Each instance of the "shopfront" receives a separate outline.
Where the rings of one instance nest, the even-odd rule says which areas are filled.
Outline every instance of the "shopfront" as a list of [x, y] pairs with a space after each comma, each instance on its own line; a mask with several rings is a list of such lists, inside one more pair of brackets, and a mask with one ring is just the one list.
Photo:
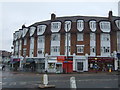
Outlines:
[[25, 63], [23, 65], [23, 69], [26, 71], [36, 71], [36, 66], [35, 59], [33, 58], [25, 58]]
[[110, 70], [110, 68], [113, 72], [115, 70], [114, 67], [115, 67], [114, 64], [114, 58], [112, 57], [88, 57], [88, 67], [89, 71], [105, 71], [106, 72]]
[[[57, 68], [59, 67], [60, 68], [56, 70], [59, 70], [60, 73], [63, 73], [61, 72], [65, 73], [69, 73], [73, 72], [73, 56], [67, 56], [69, 57], [63, 56], [58, 56], [57, 58], [57, 62], [58, 64], [59, 62], [59, 66], [57, 63], [56, 67]], [[58, 67], [57, 67], [57, 66], [58, 66]]]
[[88, 61], [86, 57], [84, 56], [74, 56], [73, 61], [74, 59], [73, 70], [76, 72], [81, 72], [88, 71]]
[[45, 71], [45, 58], [35, 58], [36, 66], [36, 71], [40, 73], [44, 73]]
[[11, 68], [15, 71], [17, 71], [19, 69], [20, 63], [20, 58], [13, 58], [12, 60], [11, 58], [10, 65], [11, 63]]

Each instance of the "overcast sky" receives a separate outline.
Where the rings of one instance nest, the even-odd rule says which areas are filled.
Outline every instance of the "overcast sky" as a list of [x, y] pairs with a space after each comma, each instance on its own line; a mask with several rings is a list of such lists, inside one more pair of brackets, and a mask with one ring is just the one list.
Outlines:
[[0, 50], [4, 50], [11, 51], [11, 49], [13, 38], [13, 33], [21, 28], [21, 27], [24, 23], [27, 27], [28, 26], [36, 22], [38, 22], [48, 20], [50, 19], [50, 15], [51, 13], [55, 13], [57, 17], [64, 16], [74, 16], [78, 15], [87, 16], [101, 16], [106, 17], [108, 16], [108, 12], [111, 10], [113, 11], [113, 15], [116, 16], [118, 16], [118, 1], [120, 0], [117, 0], [109, 2], [109, 0], [106, 2], [1, 2], [0, 5], [0, 37]]

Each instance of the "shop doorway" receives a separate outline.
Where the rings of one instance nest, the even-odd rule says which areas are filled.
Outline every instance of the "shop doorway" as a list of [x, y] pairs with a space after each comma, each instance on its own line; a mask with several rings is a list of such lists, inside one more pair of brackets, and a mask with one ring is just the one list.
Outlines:
[[81, 71], [83, 71], [83, 62], [77, 62], [77, 68], [78, 72]]

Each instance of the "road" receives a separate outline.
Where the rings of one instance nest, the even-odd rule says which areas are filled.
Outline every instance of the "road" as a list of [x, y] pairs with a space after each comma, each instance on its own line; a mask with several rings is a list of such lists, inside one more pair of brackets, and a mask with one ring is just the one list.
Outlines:
[[[49, 82], [49, 84], [55, 85], [57, 89], [58, 88], [70, 88], [70, 77], [74, 76], [76, 78], [77, 88], [118, 88], [118, 75], [114, 73], [79, 73], [77, 74], [48, 74]], [[3, 71], [2, 74], [2, 82], [0, 84], [2, 84], [2, 88], [38, 88], [39, 85], [42, 84], [42, 78], [43, 74], [34, 73], [26, 72], [17, 72]]]

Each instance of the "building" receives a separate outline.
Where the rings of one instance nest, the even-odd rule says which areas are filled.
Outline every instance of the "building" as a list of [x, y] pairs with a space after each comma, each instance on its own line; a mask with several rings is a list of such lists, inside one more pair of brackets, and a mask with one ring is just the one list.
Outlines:
[[11, 58], [11, 52], [6, 51], [4, 50], [0, 50], [0, 65], [1, 63], [8, 64]]
[[102, 71], [105, 67], [107, 72], [109, 70], [107, 69], [117, 70], [118, 66], [118, 61], [116, 57], [116, 52], [120, 52], [120, 46], [119, 48], [120, 42], [120, 17], [118, 16], [113, 16], [112, 11], [109, 11], [108, 17], [102, 17], [82, 16], [56, 17], [56, 15], [55, 14], [51, 14], [51, 20], [41, 21], [43, 22], [37, 22], [27, 27], [23, 24], [22, 28], [17, 31], [13, 34], [14, 57], [18, 58], [23, 57], [24, 59], [27, 58], [33, 58], [37, 67], [38, 72], [41, 68], [45, 70], [42, 71], [55, 72], [71, 72], [76, 71], [74, 72], [92, 71], [94, 70], [94, 66], [99, 66], [99, 71]]

